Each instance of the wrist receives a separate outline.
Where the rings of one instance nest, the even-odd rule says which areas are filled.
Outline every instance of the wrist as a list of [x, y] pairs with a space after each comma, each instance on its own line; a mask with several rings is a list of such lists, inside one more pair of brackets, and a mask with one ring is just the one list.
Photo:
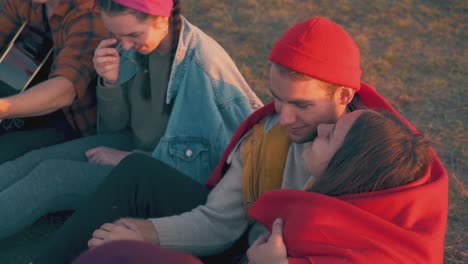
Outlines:
[[1, 98], [0, 99], [0, 119], [4, 119], [8, 118], [8, 114], [7, 114], [9, 109], [11, 105], [11, 104], [8, 100]]
[[138, 223], [138, 228], [139, 226], [140, 233], [143, 237], [144, 240], [148, 242], [154, 243], [159, 245], [159, 237], [156, 229], [151, 220], [140, 220]]
[[102, 82], [102, 86], [107, 87], [112, 87], [116, 85], [117, 83], [116, 79], [115, 81], [111, 81], [103, 78], [100, 78]]
[[160, 244], [158, 233], [155, 227], [151, 221], [149, 220], [147, 220], [148, 226], [148, 232], [146, 237], [144, 238], [146, 239], [150, 242], [154, 243], [158, 245]]

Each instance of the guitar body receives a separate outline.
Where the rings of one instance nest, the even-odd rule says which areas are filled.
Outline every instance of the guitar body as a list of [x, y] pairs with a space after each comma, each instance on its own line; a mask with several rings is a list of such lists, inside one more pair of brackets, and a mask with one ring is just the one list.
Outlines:
[[[28, 88], [38, 83], [47, 79], [52, 63], [53, 42], [51, 38], [44, 33], [34, 29], [24, 22], [9, 42], [0, 55], [0, 97], [4, 97], [14, 95], [22, 92]], [[22, 120], [18, 119], [9, 119], [1, 121], [0, 133], [3, 130], [9, 131], [23, 126]]]
[[0, 94], [5, 95], [13, 95], [22, 92], [32, 84], [37, 82], [35, 82], [36, 77], [42, 77], [40, 81], [44, 80], [49, 70], [52, 59], [53, 43], [51, 39], [42, 32], [36, 31], [25, 22], [16, 33], [0, 57], [0, 86], [2, 90]]

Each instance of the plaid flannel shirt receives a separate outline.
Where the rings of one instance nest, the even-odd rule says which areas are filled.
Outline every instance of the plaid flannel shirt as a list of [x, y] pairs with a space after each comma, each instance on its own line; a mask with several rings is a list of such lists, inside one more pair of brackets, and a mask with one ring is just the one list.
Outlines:
[[[50, 73], [49, 78], [61, 76], [71, 81], [74, 85], [76, 93], [75, 99], [71, 105], [63, 109], [67, 120], [73, 128], [83, 136], [94, 134], [96, 130], [96, 99], [95, 86], [96, 74], [93, 67], [93, 53], [100, 41], [110, 36], [103, 23], [97, 10], [92, 10], [93, 2], [89, 0], [71, 0], [69, 1], [62, 1], [48, 20], [53, 39], [54, 50], [53, 52], [54, 58]], [[43, 5], [34, 3], [30, 0], [6, 0], [0, 15], [0, 48], [4, 45], [5, 39], [15, 32], [24, 21], [28, 21], [29, 25], [45, 32], [46, 27], [43, 22]]]

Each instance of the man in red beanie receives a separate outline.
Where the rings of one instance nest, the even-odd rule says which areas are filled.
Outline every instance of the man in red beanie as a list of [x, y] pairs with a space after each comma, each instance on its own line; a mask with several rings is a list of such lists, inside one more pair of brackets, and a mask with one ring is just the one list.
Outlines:
[[[317, 125], [321, 123], [333, 123], [346, 113], [360, 107], [385, 108], [399, 116], [389, 104], [372, 88], [360, 82], [361, 71], [359, 49], [351, 38], [340, 26], [322, 17], [316, 17], [297, 24], [287, 31], [275, 44], [270, 55], [271, 67], [269, 88], [275, 100], [251, 115], [238, 129], [218, 166], [205, 184], [215, 188], [210, 191], [191, 180], [186, 176], [164, 164], [143, 156], [130, 156], [122, 161], [83, 208], [75, 213], [58, 233], [51, 245], [48, 258], [58, 251], [67, 252], [69, 258], [75, 256], [88, 245], [91, 249], [112, 240], [144, 240], [159, 244], [164, 247], [174, 248], [199, 256], [215, 255], [230, 247], [248, 230], [249, 241], [252, 242], [265, 231], [264, 227], [256, 223], [249, 228], [251, 222], [247, 215], [249, 208], [262, 193], [275, 189], [292, 189], [303, 190], [313, 178], [306, 169], [301, 154], [306, 144], [315, 138]], [[177, 186], [164, 185], [169, 177]], [[131, 175], [128, 171], [140, 171], [138, 175]], [[150, 168], [142, 173], [140, 167]], [[165, 187], [154, 191], [160, 184]], [[124, 218], [120, 217], [137, 217], [146, 219]], [[180, 201], [183, 196], [192, 198]]]

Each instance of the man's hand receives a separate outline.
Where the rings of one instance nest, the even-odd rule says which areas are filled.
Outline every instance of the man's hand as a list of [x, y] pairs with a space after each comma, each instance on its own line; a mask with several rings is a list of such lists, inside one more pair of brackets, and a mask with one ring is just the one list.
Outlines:
[[122, 151], [111, 148], [100, 146], [102, 147], [98, 147], [88, 150], [85, 154], [89, 162], [92, 163], [106, 165], [116, 165], [123, 159], [128, 156], [131, 152]]
[[283, 223], [281, 219], [276, 219], [272, 227], [272, 231], [270, 235], [263, 235], [258, 238], [250, 247], [247, 252], [248, 259], [250, 264], [285, 264], [289, 263], [287, 257], [286, 247], [285, 246], [282, 233]]
[[155, 243], [159, 243], [159, 241], [156, 230], [153, 225], [151, 221], [147, 220], [139, 219], [132, 219], [124, 218], [112, 223], [107, 223], [103, 225], [98, 229], [94, 231], [92, 237], [88, 242], [88, 247], [92, 248], [114, 240], [130, 240], [145, 241]]

